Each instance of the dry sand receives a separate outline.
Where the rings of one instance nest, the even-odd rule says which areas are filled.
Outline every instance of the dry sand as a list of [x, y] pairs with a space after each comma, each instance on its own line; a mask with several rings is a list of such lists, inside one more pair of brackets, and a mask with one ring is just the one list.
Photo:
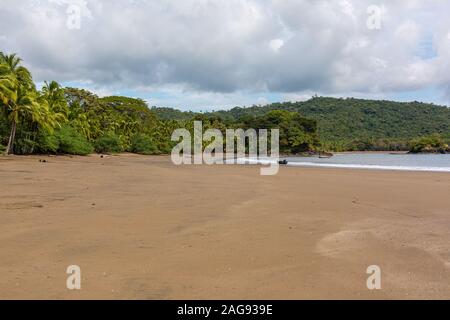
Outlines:
[[[123, 155], [111, 157], [50, 157], [47, 164], [39, 162], [42, 157], [0, 157], [0, 299], [315, 299], [344, 298], [369, 299], [450, 298], [450, 174], [301, 168], [282, 167], [278, 176], [262, 177], [257, 166], [173, 166], [168, 157], [149, 157]], [[82, 270], [82, 291], [69, 291], [66, 287], [66, 267], [78, 264]], [[369, 291], [366, 286], [368, 265], [379, 265], [382, 270], [382, 290]]]

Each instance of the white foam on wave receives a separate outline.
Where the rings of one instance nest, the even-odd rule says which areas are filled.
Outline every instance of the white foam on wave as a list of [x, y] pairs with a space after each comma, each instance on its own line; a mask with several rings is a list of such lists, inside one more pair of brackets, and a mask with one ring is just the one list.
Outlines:
[[428, 167], [406, 166], [394, 166], [372, 165], [345, 164], [323, 164], [310, 162], [292, 162], [287, 165], [295, 166], [322, 167], [336, 168], [363, 169], [379, 170], [414, 171], [441, 172], [450, 172], [450, 167]]
[[[450, 172], [450, 167], [429, 167], [407, 166], [397, 166], [375, 165], [346, 164], [319, 163], [311, 162], [294, 162], [290, 161], [287, 166], [308, 167], [338, 168], [349, 169], [357, 169], [380, 170], [409, 171], [439, 172]], [[268, 165], [278, 163], [278, 160], [270, 159], [241, 158], [240, 158], [236, 160], [237, 164]]]

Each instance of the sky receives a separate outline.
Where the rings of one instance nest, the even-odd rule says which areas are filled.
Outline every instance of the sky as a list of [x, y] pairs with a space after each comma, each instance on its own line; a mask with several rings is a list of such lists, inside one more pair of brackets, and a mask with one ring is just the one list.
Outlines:
[[444, 0], [225, 0], [0, 0], [0, 51], [19, 54], [33, 74], [38, 85], [47, 80], [55, 80], [64, 85], [89, 89], [100, 96], [119, 95], [142, 98], [152, 106], [175, 107], [184, 110], [211, 110], [226, 109], [236, 106], [262, 105], [280, 101], [304, 101], [315, 95], [430, 102], [450, 106], [450, 1]]

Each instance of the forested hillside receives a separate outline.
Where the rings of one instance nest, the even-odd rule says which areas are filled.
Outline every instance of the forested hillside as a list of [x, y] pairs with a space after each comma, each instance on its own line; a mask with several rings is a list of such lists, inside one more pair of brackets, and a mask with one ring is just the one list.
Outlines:
[[[343, 99], [320, 97], [315, 97], [305, 102], [289, 103], [276, 103], [261, 107], [257, 106], [246, 108], [237, 107], [227, 111], [219, 111], [210, 114], [219, 116], [226, 121], [234, 121], [263, 115], [272, 110], [286, 110], [299, 113], [303, 116], [316, 120], [318, 124], [319, 137], [325, 149], [336, 150], [408, 150], [410, 140], [418, 137], [438, 134], [450, 139], [450, 109], [446, 107], [417, 102], [403, 103], [388, 101], [366, 100], [349, 98]], [[189, 113], [175, 112], [171, 111], [170, 113], [163, 109], [156, 109], [157, 116], [165, 118], [170, 114], [177, 118], [184, 118]]]

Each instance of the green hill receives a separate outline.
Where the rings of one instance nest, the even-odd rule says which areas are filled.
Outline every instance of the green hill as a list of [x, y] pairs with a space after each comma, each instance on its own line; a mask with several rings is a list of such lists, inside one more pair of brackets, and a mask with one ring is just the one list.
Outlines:
[[152, 107], [151, 110], [162, 120], [189, 120], [193, 118], [196, 114], [196, 113], [190, 111], [186, 112], [181, 111], [177, 109], [164, 107]]
[[[219, 111], [208, 114], [218, 116], [226, 121], [237, 121], [251, 117], [261, 116], [272, 110], [285, 110], [297, 112], [306, 117], [317, 120], [320, 139], [327, 148], [338, 150], [370, 150], [387, 149], [392, 150], [408, 148], [407, 144], [411, 139], [436, 133], [446, 136], [450, 134], [450, 108], [436, 105], [417, 102], [411, 102], [405, 103], [389, 101], [356, 99], [352, 98], [344, 99], [321, 97], [316, 97], [307, 101], [292, 103], [288, 102], [282, 103], [276, 103], [261, 107], [257, 106], [245, 108], [237, 107], [227, 111]], [[164, 110], [154, 110], [158, 116], [165, 116]], [[186, 116], [189, 114], [177, 111], [178, 116]]]

